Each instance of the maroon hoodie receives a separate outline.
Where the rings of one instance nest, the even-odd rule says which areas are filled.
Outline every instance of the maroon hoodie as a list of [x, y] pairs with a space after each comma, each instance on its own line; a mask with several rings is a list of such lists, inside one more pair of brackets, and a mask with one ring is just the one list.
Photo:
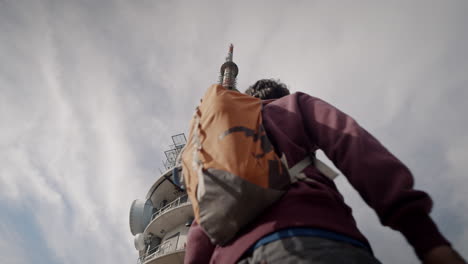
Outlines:
[[[432, 201], [426, 193], [413, 189], [413, 178], [407, 167], [403, 164], [353, 119], [328, 103], [303, 93], [298, 92], [278, 99], [264, 102], [263, 124], [271, 141], [278, 151], [286, 155], [288, 163], [292, 166], [318, 149], [322, 150], [342, 172], [368, 205], [374, 209], [382, 224], [401, 232], [413, 247], [419, 259], [433, 247], [450, 244], [441, 234], [428, 214], [432, 206]], [[310, 165], [303, 173], [315, 180], [311, 183], [299, 182], [292, 185], [285, 195], [239, 234], [234, 241], [223, 247], [212, 245], [201, 227], [194, 222], [189, 232], [185, 258], [185, 263], [214, 263], [225, 264], [234, 263], [258, 240], [264, 236], [277, 230], [292, 227], [309, 227], [325, 229], [351, 237], [368, 245], [368, 241], [358, 230], [350, 209], [345, 203], [333, 182]]]

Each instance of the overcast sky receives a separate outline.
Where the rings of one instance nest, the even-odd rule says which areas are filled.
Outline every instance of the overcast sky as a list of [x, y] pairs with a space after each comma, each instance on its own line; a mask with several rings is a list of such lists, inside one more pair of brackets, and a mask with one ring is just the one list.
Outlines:
[[[164, 151], [170, 143], [170, 135], [187, 131], [188, 122], [199, 99], [208, 86], [217, 81], [219, 68], [224, 60], [229, 43], [235, 43], [234, 61], [239, 65], [238, 87], [242, 90], [260, 78], [280, 78], [293, 91], [302, 91], [326, 100], [351, 115], [410, 167], [415, 177], [416, 187], [427, 191], [432, 195], [435, 205], [432, 215], [442, 232], [464, 256], [468, 259], [468, 181], [466, 175], [468, 168], [468, 102], [468, 1], [462, 1], [256, 1], [214, 1], [210, 2], [149, 0], [127, 1], [54, 1], [0, 0], [0, 263], [136, 263], [137, 256], [128, 222], [129, 207], [135, 198], [144, 198], [151, 185], [159, 176]], [[377, 257], [385, 263], [418, 263], [415, 255], [401, 235], [381, 225], [372, 211], [341, 176], [337, 182], [348, 203], [352, 206], [360, 228], [371, 242]]]

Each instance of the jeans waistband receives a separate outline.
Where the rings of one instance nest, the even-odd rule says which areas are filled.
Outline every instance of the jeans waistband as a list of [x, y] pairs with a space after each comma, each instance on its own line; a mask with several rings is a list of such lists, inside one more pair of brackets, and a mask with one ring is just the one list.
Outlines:
[[286, 229], [283, 229], [269, 234], [257, 241], [247, 252], [250, 253], [256, 249], [271, 242], [290, 237], [297, 236], [313, 236], [320, 237], [337, 241], [345, 242], [364, 249], [368, 250], [372, 255], [372, 251], [369, 246], [362, 242], [347, 236], [330, 231], [321, 229], [313, 228], [290, 228]]

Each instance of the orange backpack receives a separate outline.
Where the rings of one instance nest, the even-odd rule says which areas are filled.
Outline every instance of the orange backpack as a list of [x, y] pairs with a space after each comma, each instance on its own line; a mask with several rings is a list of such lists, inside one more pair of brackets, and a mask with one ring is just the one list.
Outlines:
[[262, 124], [262, 103], [260, 99], [231, 90], [226, 89], [220, 85], [212, 85], [207, 91], [196, 110], [192, 119], [187, 143], [181, 155], [184, 184], [192, 204], [196, 221], [200, 224], [214, 244], [225, 245], [235, 236], [237, 232], [265, 210], [269, 206], [280, 198], [291, 183], [299, 179], [310, 180], [300, 172], [314, 161], [309, 156], [292, 168], [288, 168], [284, 158], [279, 158], [268, 138]]

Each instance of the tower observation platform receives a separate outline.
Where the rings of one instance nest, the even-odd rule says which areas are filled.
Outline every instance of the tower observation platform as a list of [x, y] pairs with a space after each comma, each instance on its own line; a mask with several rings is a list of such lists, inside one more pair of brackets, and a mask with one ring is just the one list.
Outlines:
[[[181, 183], [182, 170], [181, 165], [177, 163], [177, 158], [187, 142], [186, 138], [184, 134], [172, 135], [172, 143], [169, 150], [164, 152], [166, 159], [163, 163], [164, 167], [160, 177], [153, 183], [147, 194], [145, 199], [140, 199], [133, 201], [130, 210], [130, 230], [134, 237], [134, 243], [139, 255], [137, 264], [182, 264], [184, 261], [187, 236], [189, 228], [193, 221], [194, 217], [191, 203]], [[234, 46], [231, 43], [225, 62], [220, 66], [219, 84], [225, 88], [231, 90], [236, 90], [236, 80], [239, 70], [233, 59]]]
[[145, 199], [138, 199], [133, 202], [130, 209], [130, 230], [134, 237], [134, 241], [135, 247], [138, 252], [137, 264], [181, 264], [184, 262], [185, 250], [188, 231], [194, 218], [191, 204], [181, 184], [181, 165], [177, 163], [177, 158], [186, 143], [186, 138], [184, 134], [172, 135], [172, 143], [169, 150], [165, 151], [166, 160], [163, 161], [164, 169], [159, 177], [149, 189]]

